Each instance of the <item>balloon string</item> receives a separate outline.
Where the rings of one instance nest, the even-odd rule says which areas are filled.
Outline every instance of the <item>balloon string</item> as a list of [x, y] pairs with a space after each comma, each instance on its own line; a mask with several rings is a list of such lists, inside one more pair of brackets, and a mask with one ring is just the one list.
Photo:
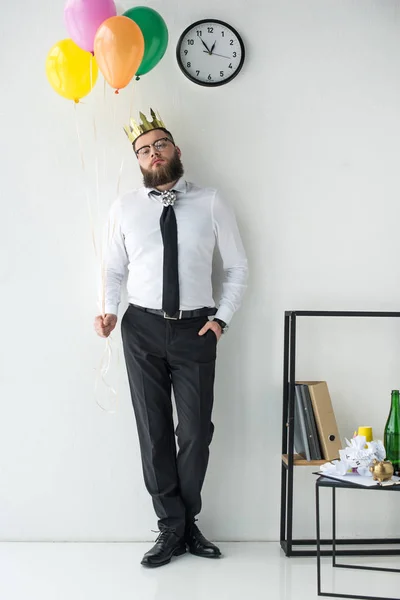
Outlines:
[[[97, 371], [97, 376], [95, 384], [95, 397], [97, 405], [105, 412], [111, 414], [115, 413], [118, 405], [118, 391], [111, 385], [106, 380], [113, 357], [113, 340], [110, 335], [106, 340], [106, 344]], [[103, 250], [104, 242], [108, 248], [112, 242], [115, 231], [115, 219], [111, 222], [109, 217], [107, 224], [106, 236], [101, 247], [100, 266], [101, 264], [101, 280], [99, 309], [103, 318], [105, 317], [105, 301], [106, 279], [107, 271], [105, 258]], [[108, 395], [113, 397], [115, 401], [115, 409], [108, 410], [99, 402], [98, 395], [98, 391], [100, 382], [103, 384], [108, 392]], [[119, 373], [120, 356], [118, 346], [115, 350], [117, 357], [117, 363], [116, 368]]]
[[[101, 409], [110, 414], [115, 413], [118, 405], [118, 393], [117, 389], [107, 382], [107, 377], [113, 357], [113, 340], [110, 335], [106, 340], [106, 344], [97, 371], [97, 377], [95, 385], [95, 394], [96, 402]], [[100, 288], [99, 309], [103, 319], [105, 316], [106, 277], [107, 277], [106, 252], [110, 246], [113, 240], [115, 231], [115, 219], [108, 217], [106, 232], [101, 245], [100, 257], [101, 284]], [[115, 402], [115, 409], [106, 409], [100, 402], [98, 396], [99, 383], [102, 383], [108, 393], [109, 398], [111, 396]], [[97, 168], [96, 175], [97, 179], [96, 181], [98, 192], [98, 204], [100, 213], [100, 208], [99, 199], [100, 195], [99, 190], [99, 176]], [[115, 349], [117, 363], [116, 368], [118, 373], [120, 360], [118, 346]], [[96, 149], [96, 161], [97, 159], [97, 134], [96, 123], [94, 119], [94, 126]], [[119, 185], [119, 179], [117, 185]]]
[[[118, 395], [117, 390], [106, 381], [106, 377], [108, 373], [113, 356], [113, 341], [111, 337], [107, 337], [106, 343], [97, 372], [97, 376], [95, 384], [95, 397], [97, 405], [105, 412], [112, 414], [116, 413], [118, 405]], [[115, 409], [107, 409], [98, 401], [98, 390], [100, 382], [105, 386], [109, 394], [113, 396], [115, 400]], [[118, 348], [117, 350], [117, 369], [118, 371], [120, 362]]]
[[[107, 272], [106, 263], [103, 251], [103, 246], [102, 244], [101, 255], [101, 280], [100, 297], [99, 308], [104, 319], [105, 316], [105, 302], [106, 280], [106, 276]], [[104, 240], [108, 249], [111, 244], [113, 240], [115, 232], [115, 217], [111, 223], [111, 218], [110, 216], [107, 222], [107, 226], [106, 235]]]
[[106, 81], [104, 78], [103, 82], [104, 86], [103, 84], [103, 94], [104, 106], [106, 106]]
[[91, 92], [93, 89], [93, 70], [92, 68], [93, 64], [93, 60], [91, 57], [90, 62], [90, 76]]
[[112, 120], [113, 122], [112, 127], [113, 125], [113, 132], [115, 131], [116, 123], [116, 102], [115, 99], [112, 103], [113, 120]]
[[[106, 268], [104, 255], [103, 248], [104, 240], [101, 248], [100, 263], [100, 275], [101, 281], [100, 288], [99, 305], [99, 309], [101, 314], [104, 319], [105, 315], [105, 299], [106, 277]], [[109, 244], [109, 221], [107, 224], [107, 232], [106, 240], [107, 247]]]
[[122, 176], [123, 169], [124, 163], [124, 159], [122, 159], [121, 164], [119, 171], [117, 183], [117, 197], [119, 197], [120, 191], [120, 184]]
[[133, 111], [134, 95], [135, 87], [133, 83], [132, 88], [131, 99], [130, 110], [129, 121]]
[[84, 180], [84, 184], [85, 194], [89, 215], [91, 231], [91, 237], [96, 258], [98, 254], [95, 234], [93, 214], [88, 191], [87, 188], [86, 175], [86, 171], [84, 157], [82, 142], [80, 133], [76, 107], [77, 106], [74, 102], [74, 108], [76, 128], [79, 149], [80, 153], [80, 157]]
[[[109, 146], [107, 137], [108, 139], [107, 133], [105, 136], [105, 140], [103, 148], [103, 181], [107, 182], [108, 180], [108, 170], [107, 155], [107, 151]], [[104, 78], [103, 96], [104, 100], [104, 112], [108, 117], [107, 111], [106, 94], [107, 90], [106, 81]]]
[[96, 194], [97, 206], [97, 223], [99, 222], [100, 216], [100, 197], [99, 174], [99, 165], [98, 142], [97, 130], [95, 114], [93, 111], [93, 125], [94, 139], [95, 161]]
[[[107, 382], [106, 378], [108, 374], [113, 356], [113, 341], [109, 336], [106, 340], [105, 346], [97, 371], [97, 375], [94, 388], [96, 404], [104, 411], [111, 414], [115, 413], [118, 401], [118, 394], [116, 389]], [[78, 118], [76, 110], [76, 104], [74, 104], [75, 110], [75, 114], [76, 130], [80, 155], [80, 159], [85, 183], [85, 192], [89, 215], [91, 230], [91, 234], [95, 256], [100, 263], [101, 273], [100, 306], [100, 311], [103, 317], [105, 316], [105, 306], [106, 268], [103, 248], [104, 244], [100, 241], [100, 246], [99, 250], [96, 241], [94, 217], [86, 182], [86, 169], [82, 141], [80, 133]], [[93, 126], [95, 142], [96, 170], [96, 181], [97, 203], [98, 211], [100, 214], [100, 201], [98, 160], [97, 131], [95, 116], [93, 113]], [[114, 409], [106, 409], [101, 403], [98, 396], [100, 383], [104, 384], [109, 396], [113, 397], [116, 404]], [[115, 224], [111, 230], [109, 222], [108, 224], [106, 244], [109, 245], [114, 234]], [[119, 369], [119, 350], [117, 346], [115, 350], [117, 358], [117, 373]]]

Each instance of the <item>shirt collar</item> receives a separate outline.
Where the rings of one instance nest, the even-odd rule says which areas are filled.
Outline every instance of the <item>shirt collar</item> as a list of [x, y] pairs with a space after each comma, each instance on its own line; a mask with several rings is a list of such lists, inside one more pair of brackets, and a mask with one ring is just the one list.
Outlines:
[[[186, 180], [182, 177], [176, 182], [175, 187], [171, 188], [177, 192], [186, 193], [187, 191], [187, 184]], [[149, 188], [145, 188], [147, 195], [150, 195], [153, 191], [159, 191], [154, 189], [156, 188]]]

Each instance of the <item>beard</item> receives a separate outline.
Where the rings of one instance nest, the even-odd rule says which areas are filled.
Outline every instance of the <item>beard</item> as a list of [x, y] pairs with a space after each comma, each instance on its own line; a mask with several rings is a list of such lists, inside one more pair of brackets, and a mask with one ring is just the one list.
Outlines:
[[161, 165], [154, 170], [152, 169], [145, 169], [140, 167], [143, 177], [144, 186], [148, 188], [153, 188], [171, 183], [176, 181], [182, 177], [184, 173], [183, 165], [177, 151], [175, 151], [175, 155], [167, 162]]

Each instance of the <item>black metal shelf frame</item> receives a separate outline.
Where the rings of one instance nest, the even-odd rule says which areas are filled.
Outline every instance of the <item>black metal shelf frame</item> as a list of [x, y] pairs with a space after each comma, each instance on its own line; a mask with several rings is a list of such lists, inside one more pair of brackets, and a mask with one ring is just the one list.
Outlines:
[[[316, 539], [293, 539], [293, 508], [294, 486], [294, 417], [296, 366], [296, 333], [297, 319], [305, 317], [349, 317], [372, 318], [400, 318], [400, 312], [358, 311], [285, 311], [284, 320], [284, 349], [283, 372], [282, 445], [281, 474], [281, 505], [280, 528], [280, 544], [286, 556], [317, 556]], [[389, 548], [369, 549], [336, 549], [336, 555], [400, 555], [400, 549]], [[336, 540], [336, 546], [356, 545], [400, 544], [400, 539], [386, 538], [358, 539], [344, 539]], [[332, 547], [332, 539], [320, 539], [320, 545]], [[320, 556], [332, 556], [332, 548], [320, 551]], [[304, 548], [296, 549], [295, 546], [309, 546], [310, 548]], [[287, 453], [287, 460], [282, 459]]]

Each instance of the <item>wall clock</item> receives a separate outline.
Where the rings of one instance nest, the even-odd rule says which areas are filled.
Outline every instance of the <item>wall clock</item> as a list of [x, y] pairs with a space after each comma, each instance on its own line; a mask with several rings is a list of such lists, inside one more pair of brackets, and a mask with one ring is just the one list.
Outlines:
[[243, 65], [245, 56], [245, 50], [243, 42], [237, 31], [225, 22], [213, 19], [206, 19], [195, 22], [184, 30], [178, 41], [176, 53], [178, 65], [187, 78], [200, 85], [213, 87], [225, 84], [232, 80], [240, 71]]

